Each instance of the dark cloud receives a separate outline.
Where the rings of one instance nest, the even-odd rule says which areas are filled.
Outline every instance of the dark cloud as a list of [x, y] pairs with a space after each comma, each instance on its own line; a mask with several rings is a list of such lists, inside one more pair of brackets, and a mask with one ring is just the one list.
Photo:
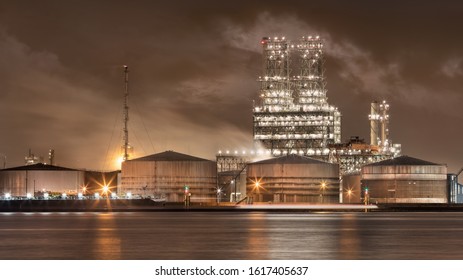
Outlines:
[[0, 152], [8, 156], [8, 165], [20, 165], [29, 147], [44, 156], [49, 148], [55, 148], [58, 164], [95, 169], [108, 169], [121, 144], [123, 78], [122, 65], [129, 65], [131, 82], [130, 113], [131, 141], [140, 155], [172, 149], [212, 159], [218, 149], [247, 147], [252, 143], [252, 100], [257, 99], [259, 86], [255, 79], [262, 73], [260, 41], [261, 36], [281, 36], [296, 39], [303, 35], [318, 34], [325, 39], [327, 83], [329, 102], [339, 107], [343, 115], [343, 140], [355, 134], [368, 139], [369, 128], [367, 118], [370, 101], [386, 99], [391, 103], [391, 136], [394, 142], [403, 144], [404, 153], [431, 161], [447, 163], [454, 173], [462, 164], [463, 150], [460, 146], [462, 115], [463, 37], [459, 36], [463, 5], [457, 1], [445, 1], [435, 5], [433, 1], [391, 1], [381, 4], [371, 1], [236, 1], [229, 2], [205, 1], [3, 1], [0, 5], [0, 126], [2, 130]]

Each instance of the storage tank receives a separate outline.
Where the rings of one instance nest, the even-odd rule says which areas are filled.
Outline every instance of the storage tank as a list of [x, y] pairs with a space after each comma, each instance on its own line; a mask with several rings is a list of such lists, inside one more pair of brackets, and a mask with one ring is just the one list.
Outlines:
[[247, 168], [247, 194], [249, 201], [256, 202], [297, 203], [339, 203], [339, 165], [330, 163], [299, 155], [292, 154], [276, 158], [250, 163]]
[[174, 202], [184, 202], [186, 195], [190, 196], [191, 202], [215, 202], [217, 195], [217, 167], [216, 162], [172, 151], [167, 151], [161, 153], [126, 161], [122, 163], [121, 174], [121, 185], [120, 196], [129, 193], [137, 196], [150, 197], [161, 201]]
[[367, 165], [362, 168], [362, 196], [368, 198], [370, 203], [448, 203], [447, 178], [447, 166], [442, 164], [438, 164], [407, 156], [402, 156], [396, 158]]
[[50, 194], [54, 193], [58, 195], [64, 193], [71, 194], [76, 194], [84, 184], [84, 171], [57, 166], [39, 163], [36, 164], [10, 168], [0, 170], [0, 195], [4, 195], [8, 193], [12, 196], [26, 197], [28, 193], [35, 197], [39, 197], [46, 192]]

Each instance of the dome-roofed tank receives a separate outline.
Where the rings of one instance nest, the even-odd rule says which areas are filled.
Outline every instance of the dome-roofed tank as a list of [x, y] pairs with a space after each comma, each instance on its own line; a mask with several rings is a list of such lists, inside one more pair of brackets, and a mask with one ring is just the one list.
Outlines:
[[330, 163], [299, 155], [291, 154], [284, 156], [256, 162], [249, 164], [247, 170], [247, 196], [254, 202], [296, 203], [339, 203], [339, 165]]
[[367, 165], [362, 168], [362, 196], [367, 198], [372, 203], [448, 203], [447, 178], [447, 166], [443, 164], [438, 164], [407, 156], [402, 156], [396, 158]]

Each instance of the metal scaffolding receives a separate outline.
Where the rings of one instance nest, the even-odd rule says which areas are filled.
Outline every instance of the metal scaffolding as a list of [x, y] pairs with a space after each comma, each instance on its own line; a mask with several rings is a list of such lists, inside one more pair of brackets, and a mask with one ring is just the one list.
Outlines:
[[[262, 42], [264, 62], [263, 67], [263, 76], [258, 78], [261, 84], [260, 96], [262, 102], [253, 108], [254, 130], [254, 142], [261, 144], [275, 156], [290, 154], [297, 154], [327, 158], [329, 153], [328, 145], [341, 142], [341, 115], [337, 108], [327, 103], [324, 72], [323, 43], [319, 36], [303, 37], [294, 44], [282, 37], [263, 37]], [[292, 72], [298, 73], [298, 76], [291, 76]], [[294, 56], [294, 65], [291, 63]]]

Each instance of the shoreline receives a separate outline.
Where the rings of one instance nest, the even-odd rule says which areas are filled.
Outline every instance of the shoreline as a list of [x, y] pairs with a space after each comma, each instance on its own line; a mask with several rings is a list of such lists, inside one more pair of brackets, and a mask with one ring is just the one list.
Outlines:
[[150, 199], [101, 199], [97, 200], [6, 200], [0, 201], [0, 212], [174, 212], [181, 211], [204, 212], [463, 212], [463, 205], [453, 204], [382, 204], [374, 205], [352, 204], [282, 204], [268, 203], [238, 204], [226, 202], [218, 204], [204, 204], [196, 203], [186, 208], [183, 204], [177, 203], [169, 203], [155, 202]]

